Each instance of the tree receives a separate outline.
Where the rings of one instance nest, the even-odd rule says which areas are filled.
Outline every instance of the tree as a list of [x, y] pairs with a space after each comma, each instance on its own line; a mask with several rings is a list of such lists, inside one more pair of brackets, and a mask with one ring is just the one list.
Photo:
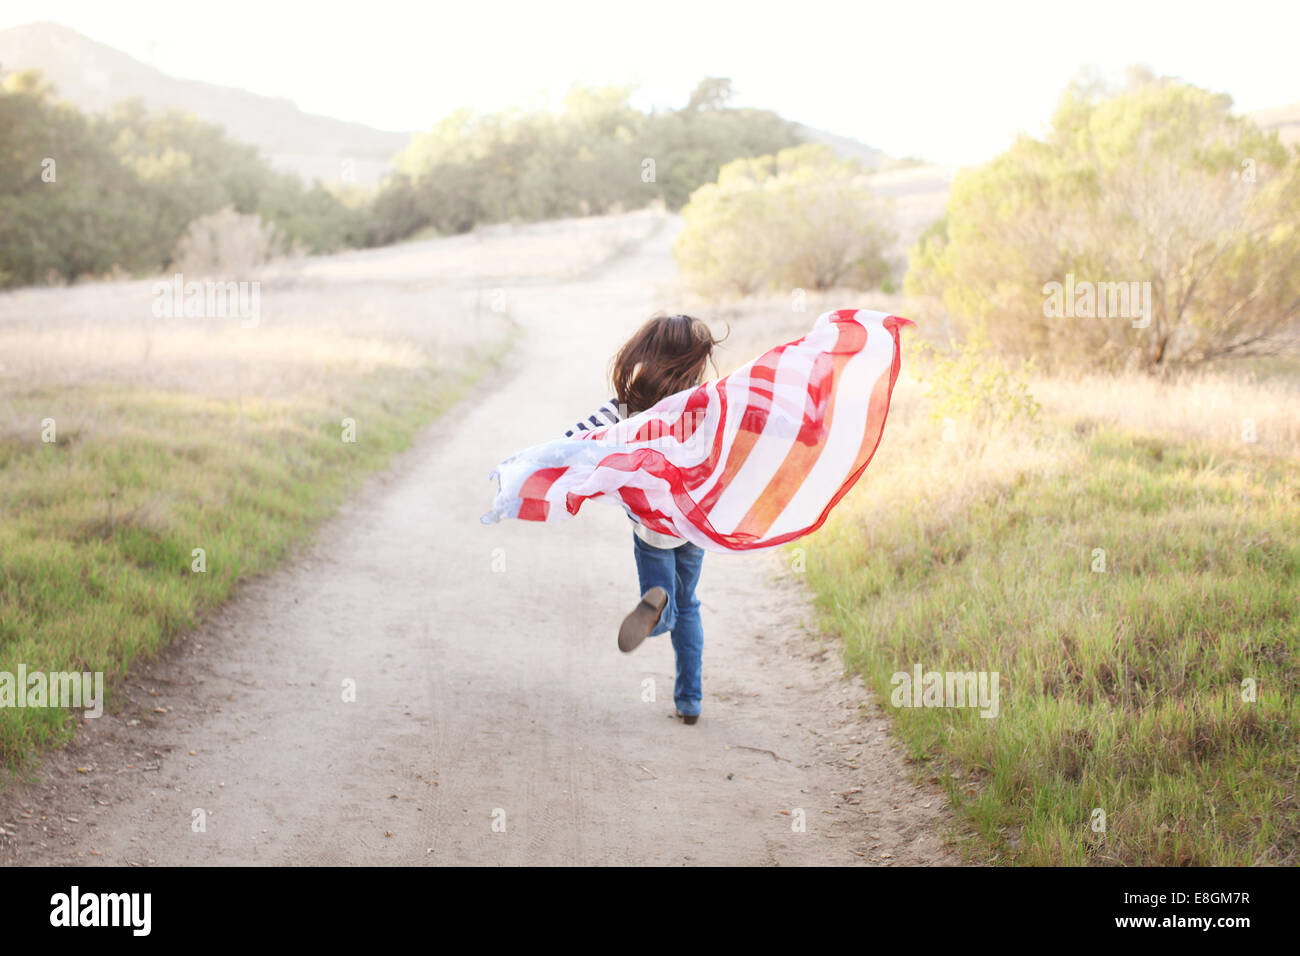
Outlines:
[[809, 144], [750, 159], [737, 159], [723, 166], [716, 182], [700, 187], [681, 211], [686, 224], [674, 247], [678, 262], [699, 291], [713, 296], [730, 292], [745, 295], [769, 288], [811, 288], [820, 290], [843, 284], [865, 288], [875, 286], [890, 273], [885, 251], [892, 237], [881, 221], [881, 210], [863, 182], [864, 171], [856, 161], [838, 159], [827, 145]]
[[1045, 139], [1019, 138], [1010, 149], [986, 165], [961, 173], [954, 182], [945, 222], [915, 246], [905, 288], [912, 294], [938, 296], [963, 332], [982, 328], [1000, 353], [1037, 355], [1048, 365], [1136, 366], [1156, 370], [1275, 350], [1286, 344], [1300, 314], [1300, 154], [1231, 112], [1230, 98], [1135, 70], [1122, 92], [1077, 83], [1065, 92]]
[[69, 105], [54, 101], [52, 88], [42, 81], [37, 70], [6, 75], [0, 88], [0, 127], [4, 132], [4, 149], [0, 151], [0, 285], [9, 286], [42, 282], [52, 276], [70, 280], [86, 274], [103, 274], [119, 264], [130, 269], [144, 262], [134, 238], [149, 224], [150, 216], [137, 178], [120, 164], [112, 148], [113, 133], [100, 123], [92, 122]]
[[[418, 134], [396, 160], [396, 172], [377, 197], [372, 235], [400, 238], [428, 225], [448, 234], [467, 230], [479, 223], [554, 218], [642, 207], [660, 199], [671, 209], [681, 208], [696, 187], [715, 179], [721, 166], [734, 158], [772, 152], [799, 143], [792, 124], [767, 111], [725, 107], [731, 89], [729, 80], [708, 78], [701, 82], [684, 109], [646, 114], [629, 105], [630, 87], [572, 87], [559, 112], [513, 109], [485, 115], [462, 109], [444, 118], [427, 133]], [[646, 177], [647, 159], [654, 161], [654, 177]], [[407, 201], [413, 194], [417, 206], [413, 215]]]
[[314, 252], [328, 251], [362, 235], [359, 213], [322, 188], [306, 189], [297, 177], [273, 170], [251, 146], [231, 140], [222, 129], [179, 112], [149, 114], [140, 103], [120, 103], [107, 117], [87, 116], [59, 100], [35, 70], [6, 76], [0, 86], [0, 123], [5, 147], [0, 152], [0, 287], [102, 275], [118, 270], [145, 274], [164, 268], [191, 223], [228, 205], [243, 215], [259, 215], [288, 239]]
[[705, 77], [697, 86], [689, 98], [686, 110], [690, 112], [705, 110], [715, 110], [723, 108], [733, 95], [731, 78]]

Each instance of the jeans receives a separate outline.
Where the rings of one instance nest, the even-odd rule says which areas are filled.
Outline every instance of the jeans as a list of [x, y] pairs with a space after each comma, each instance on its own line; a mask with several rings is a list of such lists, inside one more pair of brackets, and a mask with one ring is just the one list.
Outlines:
[[676, 664], [674, 699], [677, 710], [684, 715], [700, 715], [702, 699], [702, 657], [703, 635], [698, 600], [695, 590], [700, 575], [704, 551], [693, 543], [687, 542], [673, 549], [661, 549], [647, 544], [634, 534], [634, 552], [642, 595], [653, 586], [662, 586], [668, 595], [668, 600], [658, 623], [652, 631], [652, 636], [670, 631]]

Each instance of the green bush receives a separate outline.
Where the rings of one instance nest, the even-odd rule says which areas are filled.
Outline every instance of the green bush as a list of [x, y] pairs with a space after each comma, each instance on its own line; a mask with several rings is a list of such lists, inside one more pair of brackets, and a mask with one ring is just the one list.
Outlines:
[[1033, 369], [1032, 359], [1012, 365], [996, 355], [983, 332], [975, 332], [950, 353], [942, 353], [921, 339], [912, 346], [920, 370], [918, 378], [926, 388], [931, 402], [930, 414], [933, 420], [944, 423], [944, 440], [958, 442], [958, 431], [965, 435], [960, 444], [969, 451], [980, 451], [993, 435], [1009, 428], [1032, 424], [1042, 409], [1029, 390], [1028, 377]]
[[828, 146], [809, 144], [754, 158], [736, 160], [723, 167], [716, 182], [701, 186], [681, 212], [687, 225], [678, 238], [674, 251], [684, 272], [699, 291], [707, 295], [750, 294], [766, 289], [810, 288], [820, 290], [842, 285], [871, 289], [889, 277], [890, 267], [885, 252], [892, 237], [881, 222], [879, 206], [863, 183], [864, 170], [854, 161], [837, 159]]
[[1075, 86], [1066, 92], [1045, 140], [1021, 137], [1006, 153], [955, 178], [946, 217], [915, 246], [905, 287], [910, 294], [938, 296], [962, 331], [983, 327], [995, 347], [1003, 354], [1036, 355], [1049, 365], [1132, 366], [1154, 370], [1276, 350], [1300, 318], [1300, 154], [1232, 112], [1229, 98], [1169, 80], [1134, 74], [1126, 91], [1107, 93]]
[[5, 132], [4, 150], [0, 152], [0, 287], [126, 272], [152, 274], [168, 266], [178, 242], [193, 222], [227, 207], [242, 215], [256, 215], [275, 226], [288, 242], [311, 252], [325, 252], [360, 243], [364, 237], [364, 211], [318, 186], [307, 188], [294, 176], [271, 169], [253, 147], [231, 140], [222, 129], [177, 111], [150, 115], [139, 103], [122, 103], [106, 116], [86, 116], [61, 101], [35, 70], [6, 76], [0, 88], [0, 126]]
[[638, 208], [659, 200], [672, 210], [680, 207], [697, 187], [716, 178], [720, 167], [734, 158], [770, 152], [799, 143], [792, 124], [765, 110], [727, 108], [731, 85], [724, 79], [705, 79], [683, 109], [646, 114], [629, 105], [629, 87], [572, 88], [561, 111], [511, 109], [487, 115], [460, 110], [439, 121], [429, 132], [418, 134], [396, 160], [396, 172], [379, 191], [372, 210], [368, 242], [392, 242], [431, 227], [444, 234], [462, 233], [479, 224], [516, 220], [530, 221]]

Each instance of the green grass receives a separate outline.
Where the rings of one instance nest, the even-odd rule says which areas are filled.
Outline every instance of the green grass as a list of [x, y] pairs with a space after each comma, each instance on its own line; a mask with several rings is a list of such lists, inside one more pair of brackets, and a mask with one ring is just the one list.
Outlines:
[[[24, 434], [0, 435], [0, 672], [16, 673], [19, 662], [29, 671], [104, 671], [109, 685], [139, 657], [157, 651], [226, 599], [243, 579], [275, 567], [370, 473], [380, 468], [470, 385], [488, 365], [487, 360], [458, 372], [392, 368], [366, 374], [322, 376], [323, 384], [290, 398], [230, 400], [117, 385], [10, 391], [10, 420], [32, 424]], [[77, 714], [54, 708], [0, 708], [0, 761], [13, 769], [35, 752], [67, 739]], [[61, 423], [56, 443], [42, 443], [38, 423], [47, 416]], [[343, 442], [341, 422], [346, 417], [356, 420], [356, 443]], [[206, 571], [192, 571], [194, 548], [206, 551]]]
[[[1300, 856], [1298, 705], [1300, 683], [1300, 488], [1295, 460], [1239, 455], [1196, 444], [1103, 430], [1072, 439], [1072, 451], [1050, 467], [1024, 470], [978, 486], [954, 509], [937, 508], [924, 490], [890, 490], [888, 504], [869, 514], [845, 510], [807, 548], [807, 571], [825, 627], [843, 637], [847, 662], [875, 689], [920, 776], [942, 785], [953, 803], [966, 852], [974, 859], [1040, 865], [1125, 864], [1178, 865], [1296, 864]], [[1001, 714], [988, 720], [969, 708], [892, 708], [890, 676], [920, 663], [926, 671], [999, 671]], [[1242, 701], [1244, 678], [1257, 682], [1258, 701]], [[1104, 834], [1089, 826], [1097, 808], [1105, 812]], [[1105, 572], [1094, 571], [1094, 548], [1105, 550]]]

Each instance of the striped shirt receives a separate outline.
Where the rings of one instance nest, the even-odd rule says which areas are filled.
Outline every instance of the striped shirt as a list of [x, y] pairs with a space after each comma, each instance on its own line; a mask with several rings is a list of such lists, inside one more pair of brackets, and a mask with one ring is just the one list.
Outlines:
[[616, 398], [612, 398], [585, 419], [578, 422], [564, 433], [565, 437], [571, 438], [581, 433], [595, 430], [618, 422], [626, 416], [621, 414], [622, 410]]
[[[572, 438], [617, 423], [627, 416], [625, 407], [614, 397], [602, 405], [586, 418], [576, 423], [564, 433], [566, 438]], [[629, 514], [629, 519], [635, 524], [634, 533], [647, 544], [660, 549], [672, 549], [686, 543], [686, 539], [653, 531], [644, 527]]]

